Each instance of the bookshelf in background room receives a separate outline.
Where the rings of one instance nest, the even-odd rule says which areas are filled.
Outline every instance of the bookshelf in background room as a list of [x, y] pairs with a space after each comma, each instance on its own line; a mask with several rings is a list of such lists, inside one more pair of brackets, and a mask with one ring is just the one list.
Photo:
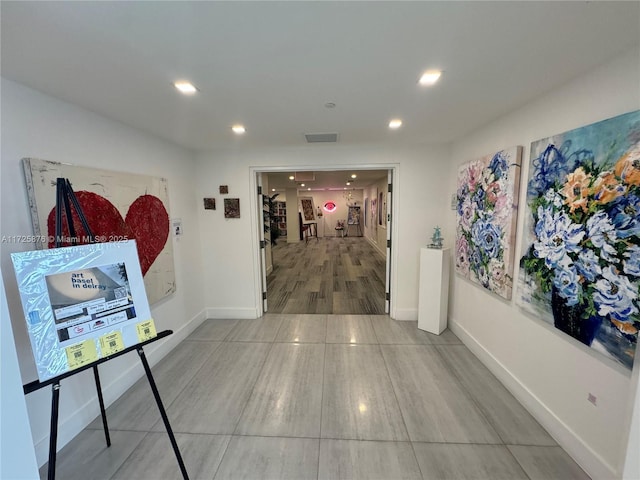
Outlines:
[[278, 229], [280, 230], [280, 235], [285, 236], [287, 235], [286, 202], [276, 201], [276, 213]]

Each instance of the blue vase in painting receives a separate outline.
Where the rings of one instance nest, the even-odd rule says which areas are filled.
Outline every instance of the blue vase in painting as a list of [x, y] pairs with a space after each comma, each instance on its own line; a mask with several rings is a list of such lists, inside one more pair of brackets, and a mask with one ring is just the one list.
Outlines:
[[584, 306], [579, 304], [569, 306], [566, 299], [561, 296], [554, 286], [551, 293], [551, 304], [554, 322], [554, 326], [587, 346], [591, 345], [601, 325], [601, 318], [596, 315], [584, 319]]

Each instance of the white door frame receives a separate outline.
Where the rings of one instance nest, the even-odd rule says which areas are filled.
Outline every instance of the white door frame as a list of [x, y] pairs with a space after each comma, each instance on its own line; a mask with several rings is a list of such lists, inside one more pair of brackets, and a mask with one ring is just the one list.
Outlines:
[[266, 192], [263, 191], [262, 175], [259, 172], [256, 176], [257, 187], [256, 194], [258, 203], [257, 208], [262, 211], [262, 224], [263, 228], [258, 229], [259, 236], [260, 258], [260, 273], [261, 285], [262, 311], [268, 310], [267, 300], [266, 296], [267, 288], [266, 253], [266, 238], [264, 232], [264, 199]]
[[262, 210], [258, 211], [257, 173], [287, 172], [294, 171], [300, 172], [305, 171], [329, 171], [388, 170], [392, 171], [393, 198], [390, 215], [391, 230], [390, 235], [392, 239], [390, 264], [390, 282], [388, 286], [390, 290], [390, 309], [389, 314], [391, 318], [396, 318], [396, 298], [398, 290], [397, 269], [398, 262], [397, 257], [398, 253], [397, 246], [398, 232], [399, 190], [399, 176], [400, 165], [396, 163], [379, 163], [381, 164], [319, 165], [249, 166], [251, 201], [251, 229], [255, 307], [258, 318], [264, 314], [262, 298], [262, 278], [260, 244], [260, 237], [262, 226]]
[[391, 212], [393, 208], [394, 201], [393, 176], [393, 170], [389, 169], [387, 172], [387, 191], [385, 191], [387, 208], [386, 217], [384, 221], [386, 224], [386, 246], [385, 244], [386, 254], [385, 291], [385, 313], [390, 314], [390, 301], [391, 273], [392, 261], [391, 248], [395, 241], [395, 237], [393, 237], [391, 227], [393, 223], [391, 220], [392, 218]]

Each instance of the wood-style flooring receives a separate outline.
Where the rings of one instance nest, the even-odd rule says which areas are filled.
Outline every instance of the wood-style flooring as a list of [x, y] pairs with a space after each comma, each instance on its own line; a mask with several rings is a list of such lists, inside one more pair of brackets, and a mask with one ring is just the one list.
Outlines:
[[307, 242], [287, 243], [285, 239], [280, 239], [277, 245], [272, 247], [273, 269], [267, 279], [267, 312], [272, 313], [311, 314], [384, 314], [386, 259], [363, 237], [324, 237], [318, 239], [312, 238]]
[[[152, 369], [191, 480], [279, 480], [397, 480], [589, 480], [587, 475], [511, 394], [448, 329], [438, 336], [417, 329], [417, 322], [397, 322], [384, 315], [268, 314], [256, 320], [220, 319], [205, 321]], [[57, 478], [67, 480], [179, 480], [182, 476], [145, 376], [107, 409], [113, 446], [107, 448], [99, 417], [58, 453]], [[46, 478], [46, 465], [40, 472]]]

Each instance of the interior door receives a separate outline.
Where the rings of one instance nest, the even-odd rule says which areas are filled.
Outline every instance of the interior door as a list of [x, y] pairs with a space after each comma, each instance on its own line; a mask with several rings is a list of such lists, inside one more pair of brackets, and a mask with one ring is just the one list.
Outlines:
[[261, 214], [259, 233], [260, 262], [261, 266], [261, 279], [262, 301], [263, 313], [267, 311], [267, 287], [266, 250], [265, 229], [265, 225], [269, 226], [269, 207], [268, 202], [265, 202], [265, 195], [263, 194], [262, 179], [262, 173], [257, 173], [257, 188], [258, 210]]
[[[391, 243], [392, 241], [391, 236], [392, 230], [391, 226], [392, 218], [391, 211], [392, 213], [392, 180], [393, 170], [389, 169], [388, 172], [387, 199], [386, 197], [386, 231], [387, 235], [386, 246], [386, 275], [385, 298], [385, 313], [390, 313], [390, 296], [391, 274]], [[382, 209], [382, 206], [377, 207]]]

